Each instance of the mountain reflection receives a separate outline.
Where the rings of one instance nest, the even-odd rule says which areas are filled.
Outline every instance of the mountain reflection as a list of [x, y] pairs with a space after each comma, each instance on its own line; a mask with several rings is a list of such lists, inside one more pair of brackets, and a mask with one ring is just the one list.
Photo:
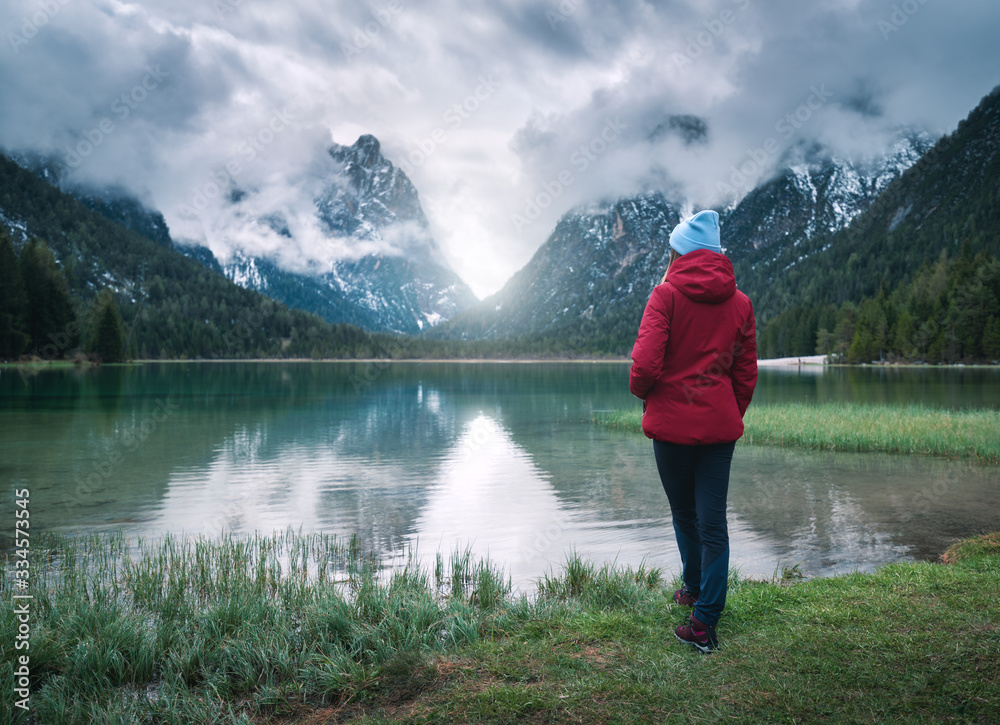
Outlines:
[[481, 413], [465, 427], [455, 444], [443, 460], [409, 540], [429, 570], [438, 551], [445, 556], [468, 549], [478, 558], [488, 557], [505, 568], [515, 581], [524, 582], [538, 574], [540, 566], [561, 558], [572, 513], [561, 504], [546, 474], [535, 466], [530, 456], [512, 441], [508, 432], [491, 417]]
[[[31, 488], [32, 527], [75, 533], [122, 528], [129, 534], [264, 532], [290, 527], [348, 537], [357, 533], [363, 546], [397, 557], [414, 545], [424, 563], [467, 547], [505, 568], [522, 590], [573, 552], [599, 563], [660, 566], [672, 574], [679, 566], [669, 512], [647, 438], [593, 425], [593, 411], [635, 407], [627, 388], [627, 364], [391, 364], [373, 371], [365, 363], [177, 364], [45, 372], [28, 379], [0, 374], [0, 474], [6, 486]], [[1000, 482], [998, 469], [923, 457], [817, 452], [737, 444], [729, 493], [732, 564], [748, 575], [769, 576], [783, 565], [798, 564], [810, 576], [862, 569], [906, 558], [933, 559], [956, 538], [1000, 527], [995, 498]], [[963, 371], [961, 387], [939, 372], [883, 380], [838, 370], [811, 376], [763, 375], [761, 400], [856, 395], [876, 384], [887, 399], [938, 390], [943, 405], [968, 389], [995, 390], [994, 377]]]
[[[437, 552], [447, 557], [468, 548], [475, 557], [486, 557], [505, 568], [518, 589], [531, 592], [534, 581], [547, 571], [558, 569], [571, 551], [598, 563], [614, 562], [635, 567], [642, 562], [663, 568], [668, 575], [677, 572], [679, 563], [666, 496], [662, 492], [648, 446], [633, 436], [624, 438], [578, 425], [563, 427], [557, 437], [536, 436], [541, 455], [528, 451], [500, 421], [482, 413], [466, 426], [441, 465], [409, 541], [425, 568], [432, 569]], [[770, 575], [774, 570], [775, 554], [773, 546], [735, 516], [731, 528], [739, 546], [733, 557], [733, 563], [747, 573]], [[551, 440], [561, 441], [553, 451]]]
[[761, 535], [773, 542], [778, 556], [785, 562], [803, 562], [803, 571], [816, 575], [871, 568], [883, 563], [909, 558], [934, 559], [956, 539], [981, 531], [996, 529], [1000, 521], [994, 499], [1000, 484], [1000, 473], [994, 468], [921, 456], [821, 452], [754, 446], [738, 446], [730, 489], [730, 509]]

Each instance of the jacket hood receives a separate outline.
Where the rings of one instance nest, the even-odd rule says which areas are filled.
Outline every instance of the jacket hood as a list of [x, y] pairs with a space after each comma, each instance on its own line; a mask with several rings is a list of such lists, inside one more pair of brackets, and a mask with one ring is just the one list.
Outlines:
[[691, 300], [699, 302], [722, 302], [730, 298], [736, 291], [736, 283], [732, 264], [729, 258], [723, 254], [705, 249], [698, 249], [685, 254], [674, 261], [669, 268], [667, 280]]

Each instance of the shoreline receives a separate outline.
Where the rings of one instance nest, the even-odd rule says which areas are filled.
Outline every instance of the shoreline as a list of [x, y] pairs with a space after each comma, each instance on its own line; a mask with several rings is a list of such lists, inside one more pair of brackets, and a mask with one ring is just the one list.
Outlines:
[[[263, 358], [241, 359], [224, 358], [214, 359], [201, 358], [195, 359], [140, 359], [122, 363], [99, 364], [95, 363], [80, 364], [93, 367], [122, 367], [147, 364], [220, 363], [252, 363], [256, 364], [287, 363], [313, 363], [317, 364], [370, 363], [384, 364], [407, 363], [505, 364], [558, 363], [591, 364], [622, 364], [631, 363], [630, 358], [589, 358], [581, 357], [577, 358], [337, 358], [314, 359], [310, 358]], [[78, 367], [73, 361], [31, 361], [27, 362], [0, 362], [0, 368], [47, 368]]]
[[759, 367], [772, 367], [787, 366], [791, 367], [814, 366], [825, 366], [830, 364], [826, 362], [826, 355], [815, 355], [811, 356], [799, 356], [765, 359], [758, 359], [757, 363]]
[[[749, 445], [769, 445], [807, 450], [930, 456], [948, 459], [965, 460], [986, 466], [1000, 465], [1000, 442], [993, 433], [1000, 425], [1000, 411], [989, 408], [940, 409], [914, 403], [903, 405], [839, 402], [785, 402], [751, 404], [744, 419], [744, 433], [740, 440]], [[595, 424], [633, 434], [642, 434], [640, 410], [613, 410], [592, 417]]]
[[404, 363], [408, 364], [419, 363], [499, 364], [505, 363], [516, 364], [545, 363], [612, 363], [617, 364], [631, 362], [628, 358], [541, 358], [537, 359], [527, 358], [328, 358], [322, 359], [300, 358], [257, 358], [253, 359], [208, 359], [186, 360], [149, 360], [133, 361], [141, 364], [166, 362], [175, 363], [193, 362], [220, 363], [237, 363], [241, 362], [260, 363], [276, 363], [285, 362], [326, 364], [327, 363], [374, 363], [385, 364]]
[[[321, 359], [303, 358], [249, 358], [138, 359], [120, 363], [77, 362], [72, 360], [48, 360], [0, 362], [0, 369], [33, 368], [31, 369], [90, 367], [123, 367], [150, 364], [215, 363], [306, 363], [329, 364], [360, 363], [391, 364], [398, 363], [413, 364], [417, 363], [494, 364], [549, 364], [562, 363], [585, 364], [632, 364], [629, 357], [514, 358], [325, 358]], [[824, 368], [951, 369], [1000, 369], [1000, 364], [980, 363], [868, 363], [855, 364], [818, 362], [814, 359], [826, 356], [804, 356], [800, 358], [794, 357], [763, 359], [757, 360], [758, 368], [808, 368], [812, 372]]]
[[[579, 722], [687, 720], [712, 713], [713, 719], [746, 722], [993, 721], [1000, 712], [1000, 675], [995, 667], [1000, 625], [994, 602], [1000, 579], [1000, 533], [971, 535], [950, 546], [937, 561], [888, 564], [873, 571], [802, 580], [793, 566], [766, 580], [733, 576], [719, 631], [721, 646], [709, 659], [673, 639], [673, 628], [691, 613], [671, 598], [675, 586], [659, 569], [598, 564], [572, 556], [540, 581], [535, 598], [516, 597], [496, 564], [456, 554], [435, 573], [406, 569], [382, 578], [378, 562], [345, 541], [291, 531], [262, 536], [153, 544], [134, 563], [121, 537], [55, 541], [52, 554], [65, 563], [54, 577], [32, 576], [30, 593], [53, 604], [31, 614], [31, 671], [27, 687], [35, 720], [60, 723], [67, 710], [87, 713], [94, 722], [203, 721], [227, 725], [268, 720], [295, 725], [324, 722]], [[18, 615], [13, 600], [0, 601], [6, 633], [13, 642]], [[0, 704], [3, 721], [16, 721], [10, 698]], [[0, 678], [9, 692], [16, 686], [12, 666]], [[286, 555], [302, 566], [280, 567]], [[885, 671], [906, 673], [905, 677], [885, 677]]]

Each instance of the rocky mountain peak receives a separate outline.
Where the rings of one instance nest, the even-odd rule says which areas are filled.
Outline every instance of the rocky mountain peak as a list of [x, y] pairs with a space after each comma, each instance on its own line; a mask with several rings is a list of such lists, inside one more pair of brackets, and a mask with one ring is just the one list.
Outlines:
[[373, 135], [364, 134], [351, 146], [335, 144], [329, 149], [330, 156], [345, 165], [345, 171], [360, 184], [364, 179], [371, 177], [372, 172], [392, 168], [392, 164], [381, 154], [379, 141]]
[[421, 245], [437, 256], [439, 250], [427, 230], [428, 224], [419, 201], [417, 190], [403, 171], [397, 168], [381, 154], [379, 141], [372, 135], [364, 134], [352, 146], [334, 145], [329, 149], [329, 155], [343, 167], [341, 179], [333, 179], [327, 191], [317, 202], [321, 218], [334, 233], [358, 235], [371, 240], [375, 230], [402, 222], [411, 222], [422, 231]]
[[363, 134], [358, 139], [352, 148], [362, 150], [373, 155], [376, 154], [380, 154], [380, 144], [377, 138], [371, 134]]
[[415, 333], [451, 318], [477, 301], [473, 293], [449, 266], [432, 235], [417, 192], [407, 175], [382, 154], [378, 138], [364, 133], [351, 146], [334, 144], [327, 151], [335, 164], [315, 202], [317, 215], [325, 230], [342, 247], [355, 252], [330, 263], [327, 267], [302, 273], [281, 270], [272, 260], [248, 257], [236, 258], [224, 268], [227, 275], [242, 285], [266, 292], [289, 304], [316, 313], [330, 321], [349, 321], [369, 329]]
[[502, 290], [461, 315], [438, 332], [439, 336], [472, 339], [512, 337], [519, 335], [592, 335], [611, 339], [617, 346], [618, 326], [623, 319], [632, 335], [633, 318], [637, 321], [652, 288], [661, 278], [669, 255], [668, 234], [680, 220], [678, 207], [656, 190], [620, 199], [581, 205], [562, 217], [549, 237], [525, 267], [515, 274]]
[[756, 263], [777, 256], [788, 246], [796, 246], [820, 233], [833, 233], [848, 226], [853, 219], [865, 211], [882, 191], [920, 158], [935, 142], [929, 135], [915, 132], [902, 132], [882, 155], [865, 159], [850, 159], [840, 156], [817, 144], [791, 149], [783, 160], [783, 166], [774, 177], [753, 189], [733, 208], [722, 214], [726, 231], [723, 244], [734, 259]]

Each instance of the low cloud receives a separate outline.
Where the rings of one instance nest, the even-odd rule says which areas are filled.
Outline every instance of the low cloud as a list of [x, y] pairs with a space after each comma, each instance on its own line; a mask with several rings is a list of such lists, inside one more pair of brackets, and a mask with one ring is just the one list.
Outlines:
[[[986, 0], [951, 5], [933, 0], [826, 0], [816, 3], [753, 0], [593, 2], [506, 0], [480, 8], [450, 0], [421, 4], [405, 0], [271, 4], [226, 0], [221, 3], [105, 0], [13, 0], [0, 9], [0, 147], [43, 153], [64, 164], [69, 184], [122, 185], [163, 212], [176, 238], [207, 245], [223, 258], [234, 248], [273, 256], [291, 268], [363, 253], [364, 244], [333, 239], [316, 216], [314, 202], [336, 170], [326, 151], [332, 143], [350, 144], [365, 132], [379, 137], [384, 153], [411, 175], [443, 255], [481, 296], [494, 291], [532, 256], [562, 214], [577, 204], [658, 188], [685, 205], [723, 204], [731, 175], [765, 149], [756, 177], [768, 175], [787, 150], [817, 142], [842, 155], [874, 155], [904, 129], [949, 132], [1000, 79], [1000, 57], [994, 38], [1000, 7]], [[200, 210], [194, 202], [235, 162], [241, 167]], [[370, 248], [393, 254], [404, 241], [382, 239]]]

